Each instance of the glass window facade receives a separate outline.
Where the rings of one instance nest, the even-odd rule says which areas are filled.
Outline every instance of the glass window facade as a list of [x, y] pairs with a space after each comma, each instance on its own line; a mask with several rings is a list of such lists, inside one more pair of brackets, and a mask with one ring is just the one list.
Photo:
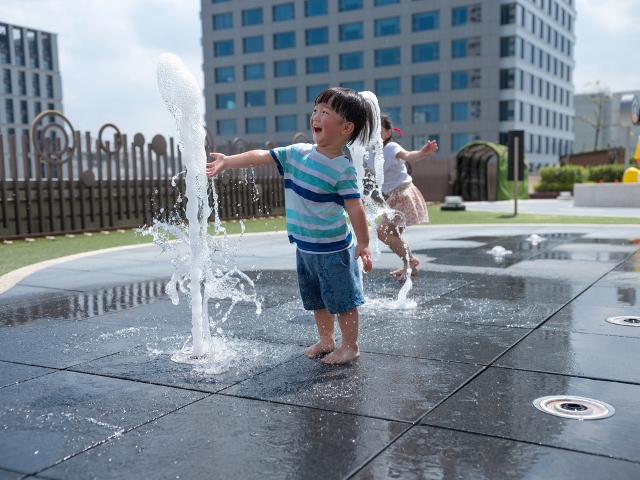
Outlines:
[[287, 32], [277, 33], [273, 35], [273, 46], [274, 50], [282, 49], [295, 48], [295, 32], [291, 31], [292, 32]]
[[340, 54], [339, 58], [340, 66], [341, 71], [347, 70], [351, 70], [360, 69], [364, 68], [364, 56], [363, 52], [354, 52], [350, 53]]
[[214, 42], [214, 57], [233, 56], [234, 54], [234, 45], [233, 40], [226, 40]]
[[233, 20], [232, 13], [225, 13], [221, 14], [213, 15], [213, 30], [220, 30], [229, 29], [233, 28]]
[[245, 37], [243, 40], [243, 53], [255, 53], [264, 51], [264, 38], [261, 34], [260, 36]]
[[378, 19], [374, 21], [374, 33], [376, 37], [395, 35], [400, 34], [400, 17], [389, 17], [391, 18]]
[[217, 120], [216, 125], [217, 135], [237, 135], [236, 120], [234, 119], [225, 119], [223, 120]]
[[393, 48], [381, 49], [375, 50], [375, 66], [378, 67], [384, 66], [399, 65], [401, 60], [400, 55], [400, 47], [395, 47]]
[[315, 45], [324, 44], [328, 43], [329, 39], [328, 27], [322, 27], [318, 28], [308, 29], [305, 32], [305, 42], [307, 46]]
[[220, 67], [215, 69], [215, 79], [216, 83], [231, 83], [235, 81], [235, 71], [234, 67]]
[[413, 106], [412, 111], [413, 123], [416, 124], [440, 122], [440, 108], [438, 104], [431, 104], [427, 105]]
[[295, 5], [292, 1], [292, 3], [288, 3], [279, 5], [274, 5], [272, 9], [273, 19], [274, 22], [284, 21], [291, 20], [295, 18]]
[[254, 117], [245, 119], [245, 129], [247, 134], [258, 133], [266, 133], [266, 117]]
[[274, 77], [281, 77], [296, 76], [296, 60], [290, 59], [292, 60], [283, 60], [274, 62]]
[[418, 13], [412, 15], [412, 31], [416, 32], [419, 31], [425, 31], [430, 30], [439, 29], [440, 25], [440, 14], [436, 10], [431, 12]]
[[264, 90], [257, 90], [253, 91], [245, 91], [245, 107], [253, 107], [264, 106], [266, 103], [266, 94]]
[[361, 39], [364, 38], [364, 26], [362, 22], [355, 22], [351, 23], [339, 25], [339, 39], [341, 42]]
[[363, 7], [363, 0], [339, 0], [338, 3], [338, 7], [339, 11], [346, 11], [362, 9]]
[[297, 115], [281, 115], [275, 117], [276, 123], [276, 131], [280, 132], [293, 131], [297, 130]]
[[305, 0], [305, 16], [309, 17], [321, 15], [326, 15], [328, 12], [328, 5], [327, 0]]
[[244, 80], [257, 80], [265, 78], [265, 68], [264, 63], [257, 63], [253, 64], [248, 64], [244, 66]]
[[319, 56], [317, 57], [310, 57], [306, 59], [306, 74], [314, 74], [328, 72], [329, 70], [329, 56]]
[[439, 60], [440, 56], [439, 55], [440, 51], [438, 42], [416, 45], [412, 45], [412, 62], [415, 63], [422, 62], [435, 61]]
[[375, 80], [375, 94], [380, 97], [383, 96], [401, 95], [401, 78], [387, 78], [385, 79], [379, 79]]
[[243, 26], [259, 25], [263, 23], [263, 8], [255, 8], [251, 9], [242, 11], [242, 22]]
[[286, 104], [295, 104], [297, 101], [297, 92], [296, 87], [289, 87], [285, 88], [279, 88], [275, 90], [275, 102], [277, 105]]
[[463, 89], [467, 89], [469, 84], [469, 76], [467, 71], [454, 71], [451, 75], [451, 88], [454, 90]]
[[235, 93], [227, 93], [223, 94], [216, 94], [216, 108], [220, 110], [229, 109], [236, 109], [236, 97]]
[[440, 90], [439, 74], [429, 74], [425, 75], [416, 75], [412, 77], [412, 93], [417, 93], [436, 92]]

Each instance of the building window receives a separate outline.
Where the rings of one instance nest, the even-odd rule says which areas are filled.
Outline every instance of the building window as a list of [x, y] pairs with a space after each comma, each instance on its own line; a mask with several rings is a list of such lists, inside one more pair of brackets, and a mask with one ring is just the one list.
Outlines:
[[508, 37], [501, 37], [500, 42], [500, 57], [510, 57], [516, 55], [516, 37], [512, 36]]
[[36, 31], [27, 30], [27, 40], [28, 60], [29, 58], [28, 66], [32, 68], [39, 68], [38, 51], [38, 47], [36, 35]]
[[277, 33], [273, 35], [273, 46], [274, 50], [280, 49], [295, 48], [295, 32], [287, 32]]
[[40, 84], [40, 75], [37, 73], [33, 73], [32, 76], [32, 84], [33, 96], [38, 97], [41, 95]]
[[276, 116], [276, 132], [297, 131], [297, 115], [282, 115], [280, 116]]
[[339, 39], [341, 42], [362, 39], [364, 36], [364, 30], [362, 22], [354, 22], [356, 23], [343, 24], [339, 26]]
[[417, 75], [412, 77], [412, 93], [435, 92], [439, 91], [439, 74], [429, 74], [427, 75]]
[[262, 133], [266, 132], [266, 117], [254, 117], [252, 118], [245, 118], [245, 129], [247, 134]]
[[511, 89], [515, 88], [515, 69], [500, 69], [500, 89]]
[[451, 117], [452, 121], [464, 121], [469, 119], [469, 106], [468, 102], [455, 102], [451, 104]]
[[413, 32], [430, 30], [439, 29], [439, 24], [440, 16], [438, 11], [434, 11], [432, 12], [428, 12], [413, 14], [412, 17], [412, 30]]
[[401, 95], [401, 78], [388, 78], [386, 79], [379, 79], [375, 81], [375, 94], [380, 97], [381, 96]]
[[467, 133], [455, 133], [451, 135], [452, 151], [457, 152], [462, 148], [469, 143], [470, 135]]
[[243, 26], [259, 25], [263, 23], [263, 8], [253, 8], [255, 9], [243, 10], [242, 13], [242, 22]]
[[234, 67], [220, 67], [215, 69], [215, 83], [231, 83], [235, 81], [235, 71]]
[[[8, 32], [8, 26], [0, 23], [0, 63], [10, 64], [10, 56]], [[14, 33], [16, 30], [14, 28]]]
[[273, 16], [273, 21], [275, 22], [282, 21], [291, 20], [295, 18], [295, 8], [294, 3], [286, 3], [288, 4], [275, 5], [272, 10]]
[[307, 102], [315, 102], [317, 96], [323, 91], [330, 87], [329, 86], [328, 84], [320, 84], [322, 85], [317, 85], [307, 86]]
[[452, 26], [459, 26], [466, 25], [469, 23], [481, 23], [481, 7], [480, 3], [475, 5], [461, 7], [452, 9]]
[[217, 131], [217, 135], [237, 135], [236, 120], [234, 119], [226, 119], [224, 120], [217, 120], [216, 125]]
[[275, 90], [275, 103], [279, 105], [286, 104], [295, 104], [297, 101], [297, 92], [296, 87], [289, 87], [285, 88], [280, 88]]
[[325, 15], [328, 13], [328, 9], [327, 0], [305, 0], [305, 16], [309, 17], [321, 15]]
[[25, 95], [27, 94], [26, 83], [26, 73], [23, 71], [18, 71], [18, 94], [21, 95]]
[[244, 80], [256, 80], [265, 78], [265, 68], [263, 63], [258, 63], [254, 64], [248, 64], [244, 66]]
[[393, 17], [389, 18], [375, 20], [374, 25], [374, 31], [376, 37], [395, 35], [400, 34], [400, 17]]
[[439, 60], [439, 42], [430, 43], [412, 46], [412, 62], [415, 63], [421, 62], [434, 61]]
[[342, 82], [341, 81], [340, 86], [345, 88], [349, 88], [356, 91], [360, 92], [365, 90], [363, 81], [353, 81], [351, 82]]
[[20, 103], [20, 107], [21, 123], [26, 124], [30, 123], [29, 122], [28, 111], [27, 101], [25, 100], [21, 100]]
[[236, 107], [236, 97], [235, 93], [229, 93], [225, 94], [216, 94], [216, 107], [218, 110], [235, 109]]
[[250, 53], [264, 52], [264, 39], [262, 35], [258, 36], [247, 37], [243, 39], [243, 53], [247, 54]]
[[54, 98], [54, 91], [53, 78], [51, 75], [47, 75], [46, 78], [46, 84], [47, 98]]
[[14, 117], [13, 100], [11, 99], [5, 99], [5, 107], [6, 119], [7, 123], [14, 123], [15, 119]]
[[41, 32], [42, 51], [43, 61], [43, 68], [49, 70], [53, 70], [53, 59], [51, 39], [51, 35], [47, 33]]
[[400, 0], [375, 0], [374, 5], [374, 6], [378, 7], [379, 6], [383, 6], [387, 5], [396, 4], [400, 3]]
[[258, 90], [254, 91], [245, 91], [245, 107], [253, 107], [264, 106], [266, 103], [266, 95], [264, 90]]
[[340, 11], [346, 11], [362, 9], [363, 8], [363, 4], [362, 0], [339, 0], [338, 4], [339, 10]]
[[232, 13], [226, 13], [222, 14], [213, 15], [213, 30], [220, 30], [229, 29], [233, 28], [233, 20]]
[[234, 56], [234, 47], [233, 40], [226, 40], [214, 42], [214, 57], [230, 56]]
[[500, 101], [499, 109], [500, 121], [513, 121], [515, 117], [515, 103], [512, 99], [511, 101]]
[[319, 56], [317, 57], [308, 57], [306, 60], [306, 73], [311, 74], [324, 73], [329, 71], [329, 56]]
[[467, 71], [454, 71], [451, 75], [451, 86], [452, 90], [464, 89], [468, 89], [469, 80], [469, 76]]
[[394, 48], [381, 49], [375, 50], [375, 66], [378, 67], [396, 65], [400, 65], [400, 50], [399, 46]]
[[308, 46], [328, 43], [328, 27], [319, 27], [321, 28], [308, 29], [305, 31], [305, 35], [306, 45]]
[[[14, 59], [15, 65], [24, 66], [25, 64], [24, 45], [22, 35], [22, 29], [14, 27], [12, 31], [13, 32], [14, 52]], [[8, 56], [7, 54], [7, 61], [4, 63], [9, 63]], [[8, 43], [7, 44], [7, 53], [8, 51]], [[8, 42], [8, 36], [6, 41]]]
[[364, 57], [363, 52], [355, 52], [351, 53], [340, 54], [339, 58], [340, 64], [340, 70], [349, 70], [362, 69], [364, 66]]
[[11, 94], [12, 92], [12, 87], [11, 70], [7, 69], [3, 69], [3, 78], [4, 90], [3, 90], [5, 94]]
[[402, 124], [401, 119], [401, 108], [399, 107], [386, 107], [383, 111], [390, 119], [393, 125], [400, 125]]
[[429, 123], [440, 122], [440, 108], [438, 104], [431, 104], [429, 105], [414, 106], [412, 110], [413, 122], [415, 124]]
[[452, 58], [462, 58], [467, 57], [467, 39], [452, 40]]
[[280, 61], [274, 61], [274, 77], [281, 77], [296, 76], [296, 60], [282, 60]]

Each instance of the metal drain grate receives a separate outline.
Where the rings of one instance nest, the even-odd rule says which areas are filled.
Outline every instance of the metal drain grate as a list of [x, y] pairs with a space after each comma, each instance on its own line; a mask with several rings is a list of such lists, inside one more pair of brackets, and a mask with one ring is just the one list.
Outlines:
[[614, 317], [610, 317], [606, 319], [607, 322], [618, 325], [627, 326], [640, 327], [640, 317], [636, 316], [616, 316]]
[[533, 405], [540, 410], [546, 413], [560, 417], [584, 420], [602, 419], [611, 416], [615, 413], [615, 409], [609, 404], [597, 400], [576, 396], [544, 396], [533, 401]]

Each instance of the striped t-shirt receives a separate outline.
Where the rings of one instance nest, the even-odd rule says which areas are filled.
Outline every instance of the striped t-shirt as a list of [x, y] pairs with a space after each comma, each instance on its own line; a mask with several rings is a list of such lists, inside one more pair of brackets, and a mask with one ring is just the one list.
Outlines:
[[331, 159], [316, 151], [315, 145], [307, 144], [296, 144], [289, 146], [269, 150], [284, 178], [287, 233], [291, 244], [295, 242], [300, 250], [311, 253], [330, 253], [340, 251], [351, 246], [352, 234], [347, 224], [343, 199], [360, 198], [357, 182], [356, 170], [347, 156], [342, 156]]

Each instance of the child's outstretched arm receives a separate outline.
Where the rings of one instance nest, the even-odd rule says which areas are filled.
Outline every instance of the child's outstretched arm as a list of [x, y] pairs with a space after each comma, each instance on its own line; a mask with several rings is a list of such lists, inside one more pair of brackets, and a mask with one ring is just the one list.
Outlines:
[[397, 153], [396, 157], [405, 161], [410, 162], [414, 162], [435, 154], [438, 148], [435, 140], [431, 140], [424, 145], [421, 150], [411, 151], [402, 150]]
[[237, 169], [238, 168], [246, 168], [274, 163], [273, 158], [268, 150], [253, 150], [229, 156], [219, 153], [211, 153], [210, 155], [214, 160], [206, 165], [206, 176], [213, 177], [225, 170], [227, 168]]
[[353, 198], [349, 199], [345, 199], [345, 209], [348, 213], [355, 236], [357, 241], [355, 251], [355, 259], [361, 258], [363, 263], [363, 268], [365, 272], [371, 271], [372, 267], [371, 253], [369, 246], [369, 234], [365, 211], [362, 202], [360, 198]]

